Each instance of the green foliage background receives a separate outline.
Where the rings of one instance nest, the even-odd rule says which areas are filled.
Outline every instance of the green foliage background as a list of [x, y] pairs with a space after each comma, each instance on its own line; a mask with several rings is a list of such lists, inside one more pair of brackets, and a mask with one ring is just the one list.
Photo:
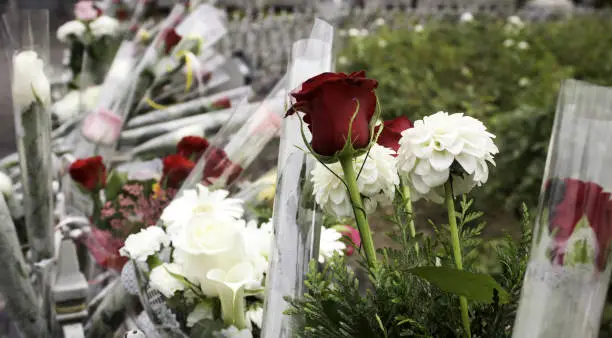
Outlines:
[[[612, 85], [612, 22], [606, 17], [589, 16], [554, 22], [527, 23], [521, 31], [506, 30], [506, 21], [477, 17], [475, 21], [462, 24], [448, 20], [427, 22], [421, 32], [405, 29], [390, 30], [384, 26], [364, 37], [349, 37], [337, 60], [337, 70], [342, 71], [366, 70], [368, 76], [379, 81], [378, 94], [386, 120], [403, 114], [414, 120], [438, 111], [463, 112], [482, 120], [496, 136], [500, 152], [496, 159], [497, 165], [484, 188], [476, 190], [477, 200], [487, 213], [503, 206], [509, 211], [517, 210], [523, 201], [532, 207], [537, 203], [555, 111], [557, 94], [563, 79], [572, 78], [602, 85]], [[522, 40], [528, 43], [528, 49], [521, 49], [517, 46]], [[514, 44], [509, 47], [504, 43], [510, 39]]]

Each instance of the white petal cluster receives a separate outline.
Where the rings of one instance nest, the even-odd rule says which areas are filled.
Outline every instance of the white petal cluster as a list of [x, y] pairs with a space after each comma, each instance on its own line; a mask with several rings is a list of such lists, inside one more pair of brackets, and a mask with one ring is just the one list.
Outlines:
[[124, 246], [120, 250], [120, 255], [142, 262], [146, 261], [148, 257], [155, 254], [163, 248], [169, 246], [170, 240], [162, 228], [155, 226], [146, 228], [135, 234], [130, 235], [126, 240]]
[[182, 275], [180, 266], [176, 264], [172, 263], [165, 263], [156, 267], [151, 271], [150, 276], [150, 286], [161, 293], [166, 297], [172, 297], [177, 291], [185, 290], [185, 285], [177, 278], [172, 275]]
[[62, 123], [80, 114], [79, 113], [92, 111], [96, 106], [100, 91], [100, 86], [94, 86], [86, 89], [82, 92], [75, 90], [69, 92], [61, 99], [55, 102], [52, 107], [52, 111], [60, 123]]
[[78, 20], [73, 20], [67, 22], [59, 27], [57, 31], [57, 39], [61, 42], [65, 43], [70, 42], [71, 38], [79, 39], [83, 36], [87, 29], [85, 24]]
[[493, 141], [494, 135], [488, 132], [482, 122], [461, 113], [451, 114], [444, 112], [439, 112], [414, 123], [414, 128], [408, 129], [403, 132], [398, 153], [397, 164], [398, 171], [410, 184], [413, 191], [413, 199], [417, 200], [422, 197], [437, 203], [442, 203], [444, 194], [443, 185], [450, 179], [452, 163], [457, 163], [465, 174], [461, 175], [453, 175], [453, 190], [456, 195], [467, 193], [475, 186], [486, 182], [489, 174], [488, 163], [494, 164], [493, 157], [499, 151]]
[[341, 241], [342, 238], [342, 234], [336, 230], [332, 228], [322, 228], [320, 240], [319, 258], [318, 259], [319, 263], [323, 263], [330, 258], [336, 253], [343, 255], [346, 248], [346, 244]]
[[93, 36], [97, 38], [102, 38], [100, 37], [108, 36], [112, 37], [117, 35], [119, 31], [119, 22], [117, 19], [107, 16], [101, 16], [92, 22], [91, 22], [89, 26]]
[[16, 107], [23, 109], [40, 100], [45, 105], [49, 105], [51, 98], [50, 83], [44, 72], [44, 62], [39, 57], [37, 53], [33, 51], [23, 51], [14, 56], [13, 61], [12, 94], [13, 102]]
[[[360, 192], [364, 197], [364, 203], [367, 212], [373, 212], [379, 204], [386, 205], [392, 201], [395, 193], [395, 186], [399, 184], [399, 178], [395, 165], [394, 151], [385, 147], [375, 144], [367, 155], [362, 155], [354, 159], [354, 169], [358, 173], [357, 184]], [[315, 200], [325, 211], [337, 217], [353, 217], [354, 215], [347, 189], [339, 177], [343, 177], [343, 172], [340, 163], [330, 164], [326, 167], [318, 162], [312, 172], [312, 181], [314, 185]]]

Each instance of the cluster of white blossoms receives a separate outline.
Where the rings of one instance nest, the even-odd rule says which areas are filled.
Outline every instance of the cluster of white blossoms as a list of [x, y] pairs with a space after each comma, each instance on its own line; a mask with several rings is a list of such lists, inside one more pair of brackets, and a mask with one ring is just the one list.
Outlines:
[[[370, 152], [354, 159], [354, 169], [358, 175], [357, 182], [359, 190], [364, 197], [364, 205], [367, 212], [373, 212], [379, 205], [388, 205], [393, 199], [395, 192], [395, 186], [399, 184], [399, 177], [397, 173], [395, 159], [393, 150], [376, 144], [371, 147]], [[315, 200], [326, 212], [339, 218], [344, 217], [353, 217], [354, 212], [350, 200], [347, 189], [340, 177], [344, 177], [340, 163], [333, 163], [326, 166], [318, 162], [312, 172], [312, 181], [314, 185]]]
[[498, 149], [493, 141], [494, 135], [488, 132], [483, 123], [476, 119], [459, 113], [451, 114], [444, 112], [439, 112], [414, 123], [414, 127], [403, 131], [398, 152], [397, 167], [399, 172], [411, 185], [414, 201], [422, 197], [441, 204], [444, 199], [444, 185], [451, 176], [453, 163], [457, 163], [461, 168], [462, 175], [452, 175], [453, 191], [455, 195], [467, 193], [475, 186], [486, 183], [489, 174], [488, 163], [495, 164], [492, 156], [498, 153]]
[[[225, 190], [212, 190], [200, 184], [196, 189], [186, 191], [166, 208], [160, 217], [164, 227], [154, 226], [147, 228], [136, 234], [129, 236], [120, 252], [124, 255], [138, 262], [160, 262], [153, 266], [149, 276], [151, 286], [168, 298], [173, 296], [177, 291], [186, 290], [185, 282], [176, 277], [184, 278], [191, 284], [198, 287], [198, 293], [204, 296], [194, 311], [188, 317], [188, 324], [193, 325], [199, 320], [209, 318], [213, 315], [211, 298], [219, 298], [222, 309], [223, 321], [230, 326], [227, 330], [247, 335], [252, 327], [261, 325], [262, 311], [261, 306], [251, 306], [247, 310], [245, 297], [251, 294], [263, 300], [263, 284], [268, 265], [273, 236], [273, 228], [271, 222], [262, 224], [252, 221], [244, 221], [243, 200], [229, 198], [229, 192]], [[172, 252], [168, 262], [161, 262], [161, 252]]]
[[120, 24], [118, 20], [112, 17], [102, 15], [94, 20], [85, 22], [77, 20], [68, 21], [59, 27], [56, 33], [57, 38], [60, 42], [67, 43], [74, 41], [78, 41], [85, 42], [89, 40], [87, 37], [88, 28], [94, 38], [100, 38], [106, 36], [117, 36], [119, 32]]

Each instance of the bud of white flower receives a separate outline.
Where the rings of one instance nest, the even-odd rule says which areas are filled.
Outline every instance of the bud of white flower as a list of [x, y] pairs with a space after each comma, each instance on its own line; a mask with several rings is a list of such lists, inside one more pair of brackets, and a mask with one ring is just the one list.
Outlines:
[[33, 51], [23, 51], [14, 56], [13, 61], [12, 95], [14, 104], [21, 109], [26, 108], [35, 102], [39, 101], [46, 106], [51, 102], [50, 85], [49, 81], [44, 72], [44, 64], [42, 59], [40, 59], [37, 53]]

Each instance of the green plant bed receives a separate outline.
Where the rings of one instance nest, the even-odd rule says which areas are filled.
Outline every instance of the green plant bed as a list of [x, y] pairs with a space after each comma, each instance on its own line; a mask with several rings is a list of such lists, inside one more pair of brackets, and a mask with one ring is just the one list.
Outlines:
[[524, 200], [530, 207], [537, 204], [560, 82], [569, 77], [603, 85], [612, 85], [612, 20], [600, 17], [582, 17], [564, 21], [526, 24], [522, 29], [509, 29], [507, 21], [476, 17], [475, 21], [463, 24], [448, 21], [428, 22], [420, 32], [406, 29], [390, 30], [384, 27], [364, 37], [351, 37], [339, 55], [337, 66], [340, 71], [366, 70], [369, 77], [379, 80], [379, 95], [385, 119], [405, 115], [414, 120], [441, 110], [466, 113], [482, 120], [497, 137], [500, 153], [496, 160], [498, 169], [493, 169], [488, 184], [478, 190], [480, 205], [489, 214], [504, 209], [512, 215]]

